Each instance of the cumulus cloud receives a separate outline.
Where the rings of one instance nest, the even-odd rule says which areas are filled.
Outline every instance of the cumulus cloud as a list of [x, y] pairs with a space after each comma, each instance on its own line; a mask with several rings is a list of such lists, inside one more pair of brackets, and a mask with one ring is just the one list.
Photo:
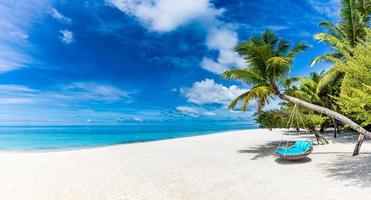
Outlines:
[[178, 27], [186, 24], [190, 22], [196, 22], [204, 26], [207, 31], [206, 42], [206, 46], [211, 50], [219, 52], [216, 60], [205, 56], [200, 64], [202, 68], [213, 73], [219, 74], [228, 68], [235, 67], [246, 67], [242, 58], [235, 52], [233, 50], [238, 41], [238, 34], [232, 29], [230, 25], [219, 20], [218, 17], [223, 13], [223, 9], [218, 9], [208, 0], [140, 0], [106, 0], [109, 4], [114, 6], [129, 15], [134, 16], [148, 28], [148, 29], [159, 32], [167, 32], [175, 30]]
[[63, 15], [57, 10], [55, 8], [51, 8], [51, 16], [55, 19], [62, 23], [66, 24], [70, 24], [72, 21], [71, 19]]
[[222, 12], [220, 10], [216, 9], [210, 4], [209, 0], [176, 0], [178, 1], [170, 0], [144, 0], [140, 1], [136, 0], [107, 0], [109, 4], [113, 5], [122, 11], [130, 15], [137, 17], [138, 19], [152, 30], [162, 32], [172, 31], [176, 28], [189, 22], [196, 19], [203, 20], [202, 17], [212, 18]]
[[214, 60], [204, 57], [201, 63], [201, 67], [206, 70], [212, 72], [216, 74], [220, 74], [227, 70], [228, 68], [226, 66], [214, 61]]
[[213, 79], [206, 79], [199, 82], [195, 82], [191, 88], [181, 88], [180, 90], [181, 94], [187, 98], [187, 101], [198, 105], [213, 104], [227, 105], [232, 100], [247, 90], [241, 89], [234, 85], [227, 87], [221, 84], [217, 84]]
[[208, 34], [206, 44], [209, 49], [218, 51], [218, 57], [216, 61], [209, 58], [204, 58], [201, 63], [202, 68], [207, 70], [216, 74], [220, 74], [227, 69], [235, 66], [241, 68], [247, 67], [244, 61], [234, 50], [235, 45], [236, 46], [238, 42], [238, 38], [237, 33], [227, 28], [217, 28], [209, 30]]
[[60, 38], [64, 43], [69, 44], [73, 42], [74, 41], [73, 34], [71, 31], [67, 30], [60, 30], [60, 34], [61, 34]]

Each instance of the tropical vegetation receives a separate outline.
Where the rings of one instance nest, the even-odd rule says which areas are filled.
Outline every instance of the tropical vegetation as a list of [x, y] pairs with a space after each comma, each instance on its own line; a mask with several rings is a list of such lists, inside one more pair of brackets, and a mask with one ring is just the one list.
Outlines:
[[[242, 41], [235, 49], [250, 66], [244, 69], [233, 69], [225, 71], [222, 76], [229, 80], [237, 80], [242, 81], [250, 87], [248, 91], [242, 94], [232, 101], [228, 108], [233, 109], [238, 106], [242, 111], [246, 111], [248, 105], [252, 100], [257, 104], [258, 110], [254, 117], [261, 127], [272, 128], [284, 127], [293, 105], [299, 105], [308, 127], [319, 139], [323, 138], [315, 131], [317, 127], [323, 128], [332, 123], [337, 127], [338, 121], [359, 133], [359, 137], [353, 155], [358, 155], [364, 137], [371, 137], [370, 128], [371, 118], [371, 31], [369, 27], [371, 6], [370, 1], [354, 0], [341, 0], [340, 22], [335, 25], [327, 21], [319, 24], [326, 28], [328, 32], [316, 34], [314, 37], [320, 41], [328, 44], [333, 52], [315, 58], [311, 64], [312, 66], [319, 62], [329, 62], [333, 65], [325, 72], [311, 74], [307, 77], [289, 77], [288, 75], [294, 59], [296, 55], [303, 52], [308, 46], [301, 42], [291, 47], [288, 42], [276, 36], [273, 32], [266, 30], [260, 36], [256, 36], [247, 41]], [[264, 106], [270, 103], [276, 97], [289, 103], [282, 103], [280, 109], [263, 110]]]

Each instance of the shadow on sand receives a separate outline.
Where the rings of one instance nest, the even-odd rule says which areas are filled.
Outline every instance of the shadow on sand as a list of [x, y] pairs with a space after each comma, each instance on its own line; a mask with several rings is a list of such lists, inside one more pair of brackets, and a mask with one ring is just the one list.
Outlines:
[[[263, 145], [259, 145], [255, 147], [252, 147], [248, 149], [239, 150], [238, 153], [242, 153], [257, 154], [250, 160], [255, 160], [269, 156], [274, 155], [276, 150], [280, 143], [280, 141], [272, 141], [274, 142], [270, 142]], [[281, 141], [281, 143], [285, 143], [285, 145], [287, 141]]]
[[[330, 152], [313, 152], [310, 156], [306, 158], [301, 160], [293, 161], [286, 160], [279, 158], [275, 159], [275, 163], [282, 165], [293, 165], [309, 163], [319, 155], [329, 156], [327, 161], [321, 162], [318, 166], [330, 177], [341, 180], [350, 185], [358, 185], [361, 187], [370, 187], [371, 183], [371, 152], [361, 152], [359, 156], [353, 157], [351, 152], [335, 151]], [[257, 160], [269, 156], [273, 156], [279, 144], [286, 144], [286, 139], [281, 141], [275, 141], [252, 147], [247, 148], [242, 150], [239, 150], [238, 153], [245, 153], [254, 155], [250, 160]], [[335, 145], [338, 143], [354, 143], [357, 137], [349, 133], [340, 134], [338, 138], [332, 138], [331, 135], [324, 135], [329, 139], [331, 143]], [[371, 145], [371, 143], [366, 140], [364, 145]]]
[[277, 163], [283, 165], [289, 165], [304, 164], [312, 161], [313, 160], [309, 157], [307, 157], [302, 159], [296, 160], [288, 160], [280, 158], [278, 158], [274, 161]]
[[[263, 145], [261, 145], [254, 147], [248, 148], [250, 149], [239, 150], [238, 153], [242, 153], [255, 154], [255, 156], [251, 158], [251, 160], [255, 160], [263, 158], [269, 156], [274, 156], [278, 146], [281, 145], [281, 147], [286, 146], [287, 141], [283, 141], [275, 141], [267, 143]], [[310, 158], [306, 158], [298, 160], [293, 161], [287, 160], [281, 158], [277, 158], [275, 161], [276, 163], [285, 165], [294, 164], [302, 164], [310, 162], [311, 160]], [[293, 143], [293, 141], [289, 141], [287, 146], [291, 146]]]
[[358, 185], [362, 187], [370, 187], [371, 183], [371, 153], [362, 153], [354, 158], [350, 155], [339, 155], [333, 161], [320, 166], [328, 173], [328, 177], [332, 177], [341, 180], [345, 180], [351, 185]]

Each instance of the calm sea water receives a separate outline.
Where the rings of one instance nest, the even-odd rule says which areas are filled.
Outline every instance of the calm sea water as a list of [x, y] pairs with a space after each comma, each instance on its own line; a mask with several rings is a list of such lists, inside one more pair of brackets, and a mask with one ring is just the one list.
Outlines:
[[207, 134], [231, 130], [235, 130], [256, 128], [254, 124], [240, 123], [178, 123], [174, 124], [131, 124], [116, 126], [4, 126], [0, 127], [0, 150], [13, 151], [56, 149], [85, 148], [116, 144], [129, 143], [150, 141]]

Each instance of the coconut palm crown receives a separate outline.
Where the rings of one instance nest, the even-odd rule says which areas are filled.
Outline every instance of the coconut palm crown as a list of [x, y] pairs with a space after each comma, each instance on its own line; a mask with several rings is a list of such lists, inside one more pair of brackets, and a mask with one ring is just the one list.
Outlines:
[[238, 102], [243, 102], [242, 111], [246, 111], [248, 105], [251, 100], [256, 100], [259, 109], [262, 109], [272, 98], [274, 96], [280, 93], [282, 89], [289, 85], [291, 79], [288, 79], [288, 75], [295, 56], [309, 47], [301, 41], [292, 48], [290, 48], [290, 44], [286, 41], [277, 37], [274, 33], [269, 30], [265, 30], [260, 36], [253, 37], [248, 41], [241, 42], [235, 49], [244, 59], [249, 65], [246, 69], [233, 69], [225, 71], [222, 75], [224, 78], [229, 80], [233, 79], [242, 81], [251, 87], [251, 89], [237, 97], [236, 99], [231, 102], [228, 108], [232, 109], [236, 106]]
[[334, 51], [334, 52], [323, 55], [317, 57], [312, 61], [311, 66], [313, 66], [319, 62], [323, 61], [328, 62], [332, 62], [336, 59], [344, 57], [340, 51], [349, 50], [349, 48], [353, 48], [364, 38], [366, 34], [365, 29], [369, 27], [369, 22], [371, 9], [371, 5], [370, 1], [358, 0], [341, 0], [340, 18], [340, 22], [336, 25], [328, 21], [322, 21], [319, 25], [327, 29], [327, 33], [319, 33], [314, 36], [314, 38], [322, 42], [329, 44]]

